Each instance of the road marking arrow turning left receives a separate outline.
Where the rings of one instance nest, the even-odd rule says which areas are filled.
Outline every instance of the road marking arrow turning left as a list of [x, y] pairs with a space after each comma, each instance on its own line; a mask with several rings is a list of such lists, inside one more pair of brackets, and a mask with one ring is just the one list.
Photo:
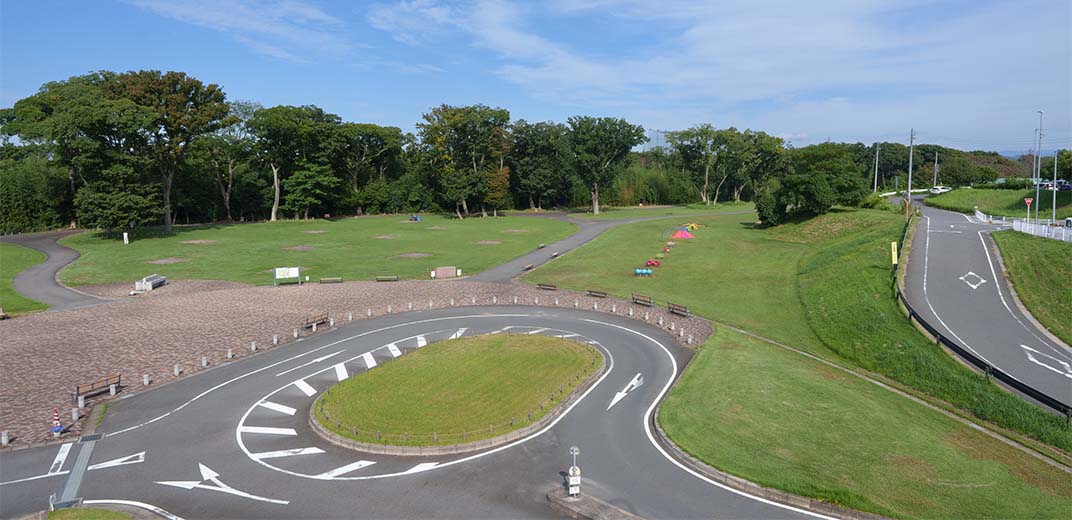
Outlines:
[[637, 373], [634, 377], [621, 391], [617, 392], [607, 408], [608, 410], [628, 395], [628, 393], [642, 385], [643, 381], [642, 373]]
[[[191, 490], [196, 488], [201, 489], [220, 492], [254, 500], [284, 505], [289, 504], [289, 501], [273, 499], [262, 497], [237, 490], [221, 482], [218, 478], [220, 475], [210, 468], [199, 462], [199, 470], [202, 477], [202, 481], [156, 481], [157, 484], [182, 488], [182, 489]], [[207, 485], [206, 482], [209, 482], [215, 485]]]

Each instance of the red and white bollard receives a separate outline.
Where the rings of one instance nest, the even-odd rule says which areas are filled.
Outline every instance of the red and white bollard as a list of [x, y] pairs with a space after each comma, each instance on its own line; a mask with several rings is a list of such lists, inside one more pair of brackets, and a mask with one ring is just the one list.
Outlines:
[[54, 408], [53, 417], [52, 419], [53, 425], [51, 429], [54, 437], [58, 437], [62, 431], [62, 426], [60, 421], [58, 408]]

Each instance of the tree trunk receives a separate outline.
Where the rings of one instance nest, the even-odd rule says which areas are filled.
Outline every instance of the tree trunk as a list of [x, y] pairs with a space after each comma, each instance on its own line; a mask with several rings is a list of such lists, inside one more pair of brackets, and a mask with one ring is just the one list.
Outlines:
[[527, 195], [529, 196], [528, 197], [530, 208], [530, 210], [535, 210], [535, 207], [534, 200], [531, 193]]
[[76, 178], [76, 170], [74, 166], [68, 166], [68, 185], [71, 199], [72, 218], [69, 226], [73, 229], [77, 226], [77, 220], [74, 214], [74, 198], [76, 191], [76, 186], [75, 182]]
[[733, 198], [735, 203], [739, 203], [741, 198], [741, 194], [743, 190], [743, 185], [735, 185], [733, 191]]
[[713, 204], [717, 206], [717, 202], [720, 189], [722, 185], [728, 177], [728, 173], [724, 175], [716, 187], [714, 194], [713, 200]]
[[462, 210], [464, 211], [465, 215], [469, 215], [470, 213], [467, 205], [467, 201], [463, 198], [461, 201]]
[[702, 200], [705, 205], [710, 205], [709, 190], [709, 177], [710, 165], [706, 165], [705, 168], [704, 182], [703, 187]]
[[164, 210], [164, 230], [166, 234], [170, 234], [172, 232], [173, 226], [170, 201], [170, 195], [173, 178], [173, 172], [167, 172], [162, 175], [163, 179], [163, 187], [162, 194]]
[[591, 194], [592, 194], [593, 214], [598, 215], [600, 214], [599, 197], [599, 187], [598, 183], [594, 183], [593, 188]]
[[480, 206], [482, 218], [486, 218], [487, 216], [485, 205], [482, 203], [481, 202]]
[[456, 213], [459, 219], [462, 220], [465, 218], [463, 217], [460, 208], [460, 206], [457, 202], [456, 204]]
[[274, 197], [270, 220], [273, 222], [277, 220], [280, 198], [280, 187], [279, 168], [274, 164], [270, 165], [273, 175], [273, 179]]

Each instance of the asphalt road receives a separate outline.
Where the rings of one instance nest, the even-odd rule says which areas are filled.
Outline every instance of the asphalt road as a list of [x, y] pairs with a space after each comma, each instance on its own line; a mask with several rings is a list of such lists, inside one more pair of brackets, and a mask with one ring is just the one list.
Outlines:
[[[554, 516], [543, 497], [562, 482], [571, 444], [579, 447], [584, 491], [641, 516], [652, 518], [780, 518], [814, 516], [724, 489], [683, 469], [656, 444], [650, 432], [651, 413], [691, 355], [663, 331], [627, 318], [579, 310], [530, 307], [486, 307], [413, 312], [361, 321], [191, 376], [156, 390], [133, 392], [112, 403], [97, 432], [106, 434], [100, 440], [0, 454], [0, 516], [8, 518], [47, 508], [47, 497], [138, 501], [186, 518], [521, 518]], [[524, 440], [477, 455], [427, 458], [377, 456], [348, 451], [321, 440], [309, 429], [306, 416], [315, 397], [343, 377], [355, 377], [425, 344], [455, 336], [491, 333], [541, 333], [588, 342], [605, 352], [610, 370], [556, 423]], [[638, 373], [644, 381], [608, 410], [614, 395], [628, 386]]]
[[104, 303], [108, 300], [76, 291], [59, 283], [56, 276], [60, 269], [72, 262], [80, 256], [78, 252], [57, 243], [58, 239], [80, 231], [65, 230], [43, 233], [12, 235], [0, 237], [0, 241], [17, 244], [37, 250], [47, 255], [45, 262], [28, 268], [15, 277], [13, 285], [20, 294], [32, 299], [49, 305], [49, 310], [56, 311], [71, 309]]
[[997, 250], [988, 234], [998, 226], [982, 223], [966, 215], [924, 206], [913, 244], [906, 279], [906, 297], [923, 319], [966, 348], [1021, 381], [1066, 404], [1072, 405], [1072, 351], [1034, 326], [1015, 304], [994, 255]]

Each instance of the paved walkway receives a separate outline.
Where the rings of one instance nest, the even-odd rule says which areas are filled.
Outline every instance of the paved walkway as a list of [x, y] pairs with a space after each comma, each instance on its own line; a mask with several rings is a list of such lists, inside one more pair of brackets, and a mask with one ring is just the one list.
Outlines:
[[74, 290], [58, 282], [57, 272], [80, 256], [78, 252], [57, 243], [60, 238], [79, 232], [78, 230], [64, 230], [44, 233], [13, 235], [0, 237], [0, 241], [32, 248], [47, 255], [45, 262], [29, 267], [14, 278], [13, 285], [17, 291], [28, 298], [47, 304], [53, 312], [95, 305], [110, 301]]

